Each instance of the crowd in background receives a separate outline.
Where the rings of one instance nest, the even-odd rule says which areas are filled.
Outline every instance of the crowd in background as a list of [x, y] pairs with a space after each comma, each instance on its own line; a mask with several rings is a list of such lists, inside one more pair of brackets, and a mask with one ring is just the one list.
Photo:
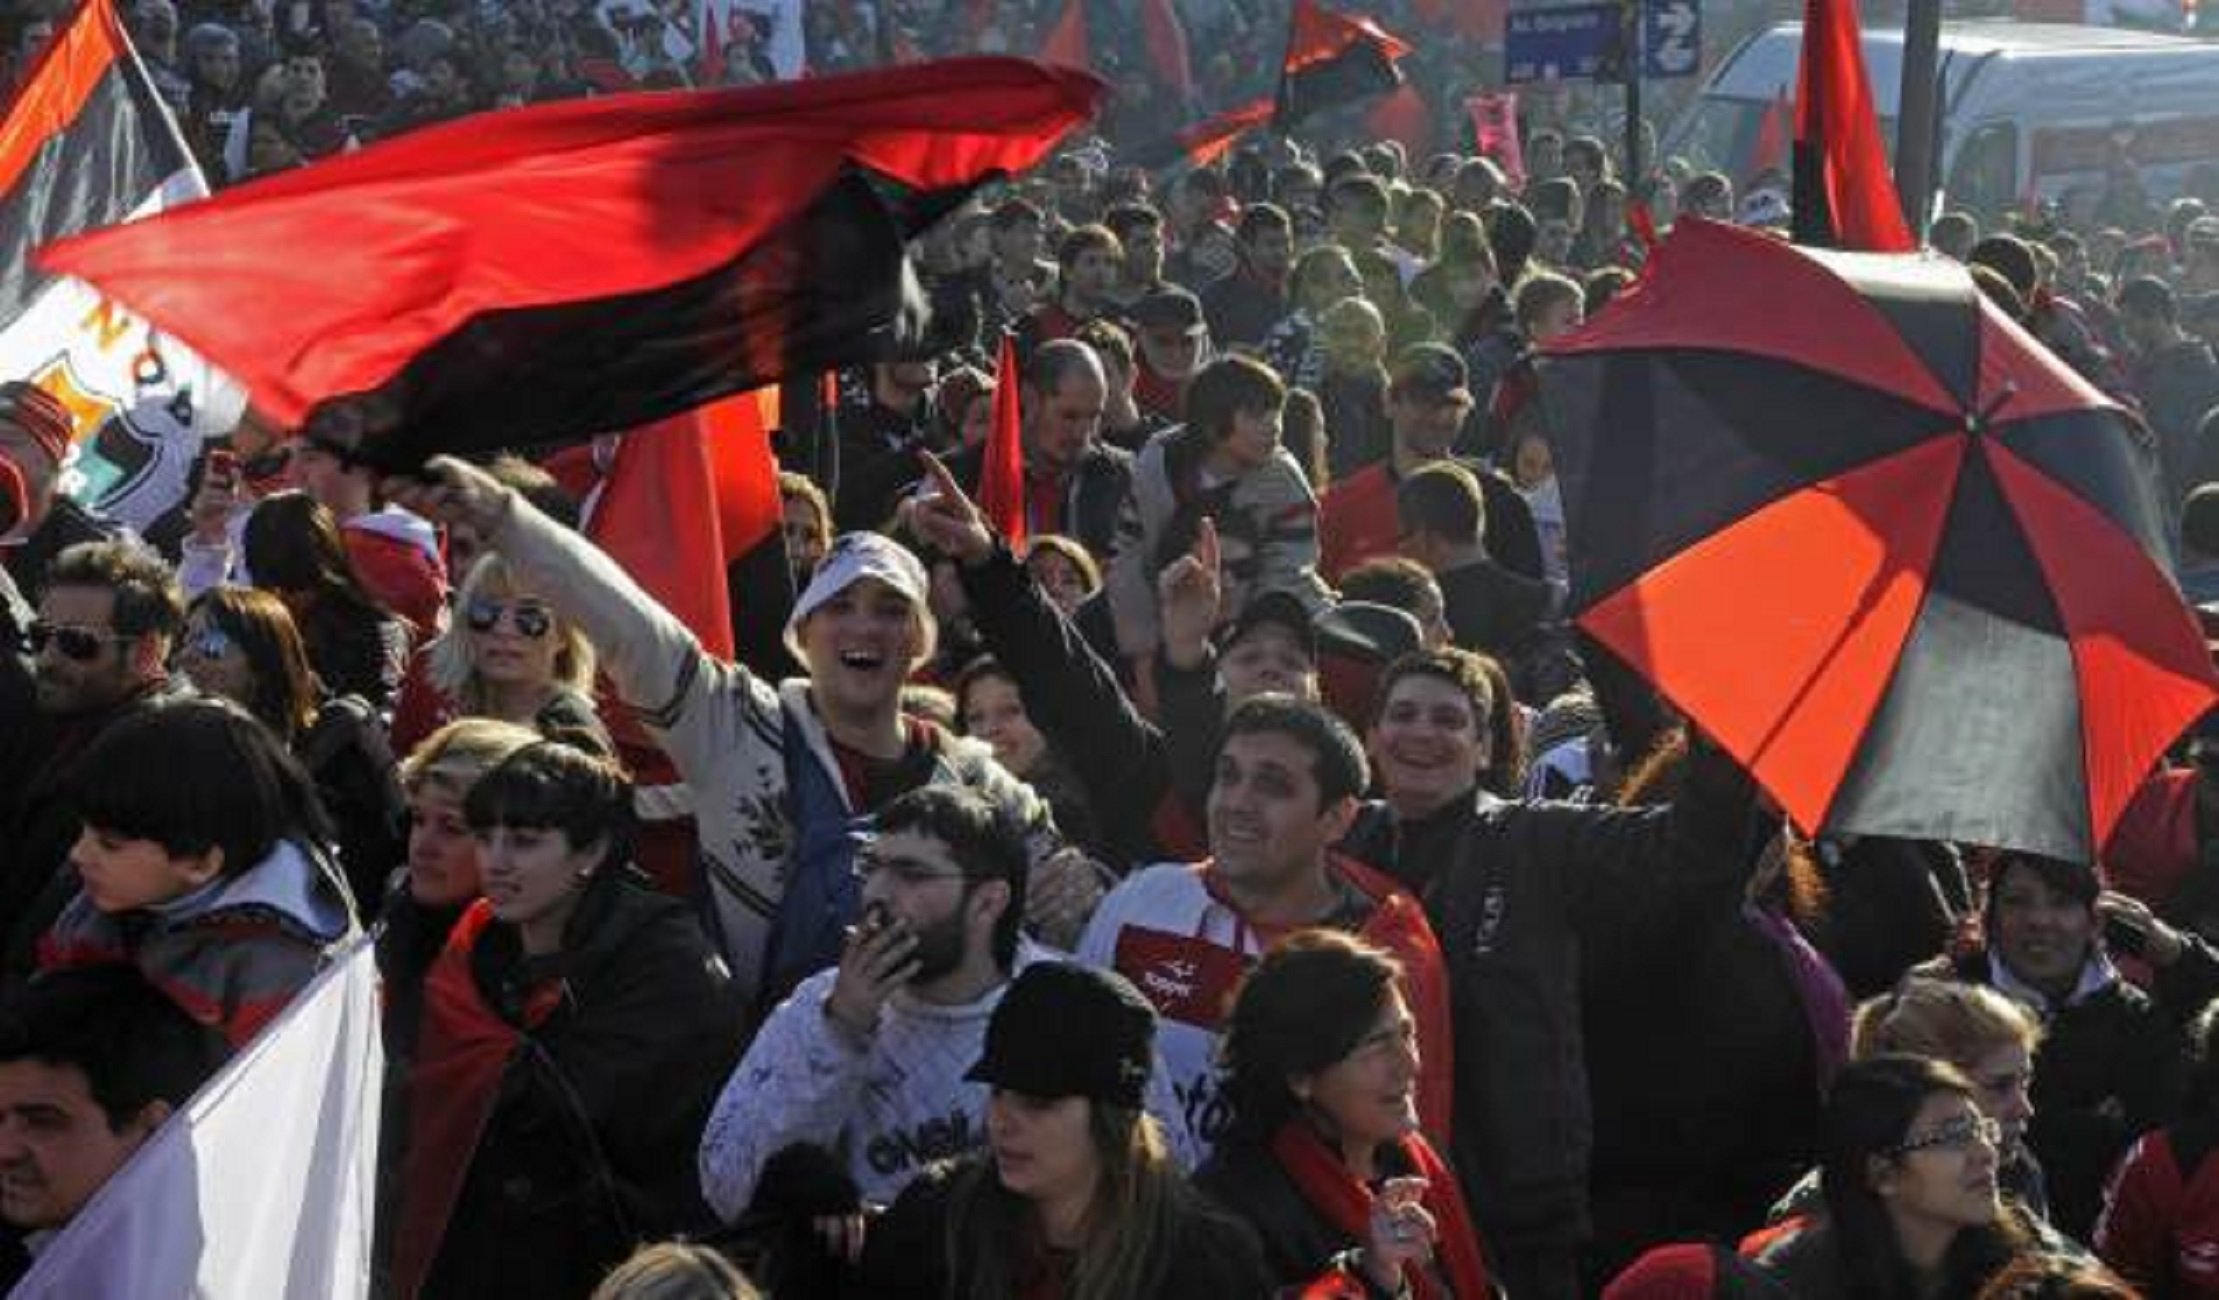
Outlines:
[[[936, 321], [928, 341], [842, 373], [818, 417], [779, 430], [782, 564], [792, 617], [724, 661], [576, 529], [591, 467], [540, 448], [387, 480], [254, 418], [204, 457], [170, 526], [132, 539], [59, 494], [68, 413], [29, 384], [0, 384], [0, 449], [26, 504], [8, 535], [0, 716], [0, 1216], [32, 1252], [343, 944], [372, 929], [388, 992], [377, 1293], [405, 1296], [743, 1295], [815, 1296], [1506, 1295], [2219, 1295], [2208, 1185], [2219, 1067], [2219, 731], [2198, 731], [2145, 785], [2100, 864], [1897, 840], [1803, 839], [1763, 814], [1746, 777], [1566, 620], [1568, 530], [1535, 373], [1543, 344], [1605, 311], [1684, 215], [1784, 228], [1785, 178], [1729, 175], [1670, 158], [1622, 177], [1603, 90], [1530, 96], [1518, 161], [1475, 154], [1463, 95], [1492, 87], [1492, 57], [1446, 36], [1411, 59], [1431, 149], [1378, 135], [1361, 104], [1199, 166], [1137, 166], [1136, 143], [1270, 88], [1284, 17], [1232, 1], [1187, 7], [1197, 102], [1165, 105], [1129, 17], [1089, 14], [1117, 103], [1095, 132], [947, 218], [914, 250]], [[763, 78], [752, 47], [703, 76], [682, 6], [138, 0], [132, 34], [211, 178], [234, 182], [427, 124], [558, 96]], [[2153, 197], [2122, 181], [2088, 212], [1945, 212], [1928, 242], [2146, 429], [2187, 602], [2219, 601], [2219, 194]], [[807, 11], [811, 67], [1038, 45], [1061, 5], [819, 4]], [[1025, 540], [978, 507], [998, 393], [1020, 393]], [[53, 19], [17, 10], [19, 62]]]

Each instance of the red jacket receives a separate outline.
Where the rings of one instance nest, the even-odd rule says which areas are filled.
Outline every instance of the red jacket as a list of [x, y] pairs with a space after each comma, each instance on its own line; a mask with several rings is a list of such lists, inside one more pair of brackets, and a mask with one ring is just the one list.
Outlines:
[[2184, 1300], [2219, 1297], [2219, 1162], [2209, 1158], [2208, 1145], [2185, 1174], [2176, 1155], [2177, 1128], [2146, 1133], [2129, 1151], [2114, 1176], [2094, 1234], [2095, 1249], [2106, 1264], [2144, 1293]]
[[1334, 483], [1319, 503], [1320, 571], [1329, 582], [1337, 582], [1347, 570], [1375, 556], [1396, 554], [1400, 537], [1397, 483], [1389, 461], [1379, 462]]

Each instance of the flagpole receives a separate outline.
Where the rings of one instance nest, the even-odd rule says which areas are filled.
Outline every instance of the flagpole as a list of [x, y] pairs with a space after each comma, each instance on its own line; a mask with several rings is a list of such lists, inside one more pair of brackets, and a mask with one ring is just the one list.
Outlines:
[[1938, 47], [1942, 8], [1941, 0], [1909, 0], [1905, 22], [1905, 38], [1898, 96], [1898, 133], [1895, 168], [1897, 185], [1907, 224], [1914, 239], [1924, 241], [1933, 188], [1938, 100]]
[[1629, 195], [1634, 194], [1642, 173], [1641, 144], [1641, 88], [1644, 52], [1644, 0], [1624, 0], [1621, 48], [1624, 60], [1625, 112], [1624, 154], [1625, 160], [1625, 184]]

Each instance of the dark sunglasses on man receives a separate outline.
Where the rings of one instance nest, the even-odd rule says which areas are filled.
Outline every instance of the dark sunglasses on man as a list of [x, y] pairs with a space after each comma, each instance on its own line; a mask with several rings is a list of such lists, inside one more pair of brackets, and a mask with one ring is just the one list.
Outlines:
[[506, 614], [517, 634], [536, 641], [552, 631], [553, 615], [545, 604], [535, 601], [502, 602], [485, 597], [476, 597], [467, 602], [464, 611], [465, 622], [476, 633], [492, 632]]
[[65, 658], [87, 663], [97, 658], [105, 645], [135, 640], [134, 636], [36, 620], [25, 630], [25, 644], [32, 654], [41, 654], [50, 641]]

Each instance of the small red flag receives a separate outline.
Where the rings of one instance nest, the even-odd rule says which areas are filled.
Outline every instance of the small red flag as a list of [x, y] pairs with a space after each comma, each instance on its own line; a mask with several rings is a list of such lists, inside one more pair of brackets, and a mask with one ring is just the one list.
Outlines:
[[1084, 70], [1090, 67], [1088, 32], [1082, 0], [1067, 0], [1061, 16], [1042, 47], [1039, 57], [1042, 62]]
[[1793, 229], [1795, 242], [1816, 246], [1883, 252], [1915, 250], [1890, 173], [1864, 61], [1854, 0], [1807, 0], [1800, 59], [1794, 163]]
[[627, 433], [587, 521], [587, 534], [693, 632], [705, 650], [727, 661], [734, 655], [733, 620], [727, 581], [728, 565], [776, 532], [782, 515], [760, 392], [750, 391]]
[[1481, 155], [1492, 159], [1501, 166], [1512, 187], [1522, 188], [1526, 178], [1521, 142], [1517, 126], [1518, 96], [1514, 90], [1494, 94], [1477, 94], [1467, 97], [1465, 105], [1473, 125], [1476, 151]]
[[982, 511], [1013, 546], [1022, 546], [1028, 535], [1026, 512], [1019, 367], [1013, 334], [1005, 332], [1001, 341], [994, 396], [993, 425], [986, 447], [979, 493]]

